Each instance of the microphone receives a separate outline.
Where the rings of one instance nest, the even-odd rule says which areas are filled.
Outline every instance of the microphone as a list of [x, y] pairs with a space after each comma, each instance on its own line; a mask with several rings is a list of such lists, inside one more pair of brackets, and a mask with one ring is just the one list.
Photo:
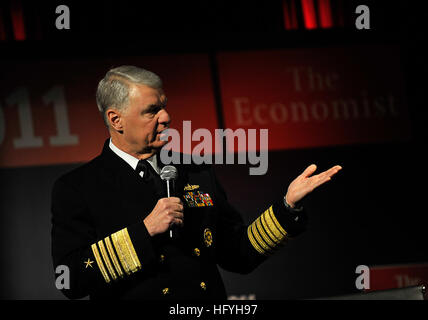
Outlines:
[[[160, 174], [160, 178], [167, 183], [167, 194], [168, 198], [170, 197], [172, 196], [170, 195], [175, 193], [175, 181], [178, 175], [177, 169], [173, 166], [169, 165], [165, 165], [161, 170]], [[173, 238], [172, 228], [171, 230], [170, 228], [170, 238]]]

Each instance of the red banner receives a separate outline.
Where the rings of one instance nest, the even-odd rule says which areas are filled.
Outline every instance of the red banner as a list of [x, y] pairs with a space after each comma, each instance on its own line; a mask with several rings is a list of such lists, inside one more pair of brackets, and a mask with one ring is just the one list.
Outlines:
[[[229, 138], [233, 135], [238, 138], [235, 145], [227, 143], [229, 151], [275, 150], [349, 144], [408, 140], [410, 136], [410, 128], [403, 87], [398, 50], [394, 47], [369, 46], [244, 52], [226, 52], [218, 54], [218, 68], [225, 126]], [[0, 167], [6, 167], [81, 162], [89, 160], [98, 154], [108, 133], [98, 112], [95, 100], [95, 93], [98, 82], [111, 67], [127, 64], [132, 64], [154, 71], [162, 77], [169, 103], [167, 109], [173, 120], [171, 127], [178, 129], [181, 136], [179, 150], [189, 154], [200, 141], [186, 141], [197, 137], [205, 137], [207, 132], [213, 137], [212, 148], [214, 152], [223, 151], [215, 145], [217, 122], [208, 56], [195, 54], [129, 58], [116, 60], [23, 62], [19, 63], [2, 61], [0, 103]], [[190, 120], [192, 132], [200, 128], [209, 129], [194, 135], [182, 129], [183, 120]]]
[[424, 284], [428, 286], [428, 263], [423, 264], [392, 265], [388, 266], [373, 266], [369, 267], [370, 273], [370, 287], [367, 291], [392, 289], [420, 285]]
[[394, 47], [349, 47], [220, 53], [218, 60], [222, 99], [226, 127], [235, 130], [239, 128], [269, 129], [269, 150], [392, 141], [401, 141], [410, 138], [409, 120], [404, 94], [398, 49]]
[[95, 94], [98, 83], [110, 68], [124, 64], [140, 66], [156, 73], [162, 78], [168, 101], [167, 109], [172, 119], [171, 127], [182, 133], [182, 121], [187, 120], [192, 121], [192, 129], [205, 128], [213, 132], [218, 127], [213, 95], [208, 55], [172, 55], [169, 56], [145, 57], [98, 61], [56, 61], [15, 63], [4, 61], [1, 64], [2, 73], [0, 77], [2, 85], [0, 96], [0, 167], [6, 167], [68, 163], [88, 161], [100, 153], [104, 141], [108, 136], [108, 132], [98, 111], [95, 99]]

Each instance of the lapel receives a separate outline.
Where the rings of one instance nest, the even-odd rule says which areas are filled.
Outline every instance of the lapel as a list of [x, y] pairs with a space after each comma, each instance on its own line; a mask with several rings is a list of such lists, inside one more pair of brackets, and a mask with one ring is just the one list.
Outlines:
[[[157, 192], [153, 182], [148, 182], [143, 179], [133, 170], [131, 166], [111, 150], [109, 146], [109, 138], [105, 143], [100, 157], [102, 169], [101, 174], [106, 182], [105, 193], [117, 199], [117, 205], [112, 205], [110, 209], [115, 214], [119, 214], [124, 224], [129, 224], [134, 223], [143, 219], [152, 211], [159, 199], [166, 196], [166, 183], [164, 183], [165, 187], [164, 192]], [[179, 164], [175, 166], [178, 172], [178, 177], [175, 183], [175, 196], [180, 197], [183, 202], [184, 187], [188, 181], [188, 171], [185, 165]], [[158, 152], [157, 157], [158, 163], [161, 168], [164, 166]]]
[[100, 158], [102, 162], [103, 171], [103, 175], [110, 184], [105, 188], [111, 188], [115, 191], [106, 193], [109, 194], [113, 194], [118, 197], [120, 214], [130, 218], [131, 222], [136, 218], [140, 219], [143, 218], [152, 211], [158, 200], [163, 196], [157, 193], [153, 183], [144, 181], [135, 171], [132, 167], [110, 149], [109, 144], [109, 139], [107, 139], [104, 145]]

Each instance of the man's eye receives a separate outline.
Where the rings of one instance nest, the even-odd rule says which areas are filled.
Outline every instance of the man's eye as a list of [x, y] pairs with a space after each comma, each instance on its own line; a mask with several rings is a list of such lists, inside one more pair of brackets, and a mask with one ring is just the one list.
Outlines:
[[165, 106], [161, 106], [153, 105], [147, 109], [144, 113], [150, 114], [154, 116], [155, 115], [160, 111], [165, 108]]
[[153, 114], [156, 114], [160, 111], [166, 107], [164, 106], [155, 106], [152, 111]]

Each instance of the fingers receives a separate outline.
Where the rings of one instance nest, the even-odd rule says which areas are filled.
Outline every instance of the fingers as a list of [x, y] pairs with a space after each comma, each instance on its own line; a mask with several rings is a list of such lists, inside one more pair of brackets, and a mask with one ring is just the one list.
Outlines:
[[317, 175], [312, 177], [314, 180], [313, 185], [313, 189], [325, 183], [326, 182], [330, 181], [333, 176], [342, 169], [342, 167], [338, 165], [335, 166]]
[[174, 225], [183, 226], [184, 224], [184, 223], [182, 219], [175, 218], [171, 221], [170, 226]]
[[[174, 202], [169, 202], [166, 207], [166, 213], [170, 220], [170, 224], [176, 224], [181, 225], [183, 224], [184, 214], [183, 212], [184, 208], [182, 202], [181, 204], [181, 199], [178, 203], [174, 198]], [[166, 199], [170, 199], [172, 198], [168, 198]], [[179, 201], [179, 198], [175, 198], [178, 199]]]
[[342, 167], [338, 165], [335, 166], [329, 169], [324, 172], [326, 176], [331, 177], [336, 174], [336, 173], [342, 169]]
[[301, 177], [306, 178], [313, 174], [316, 171], [317, 167], [315, 164], [311, 164], [311, 165], [307, 167], [301, 175]]
[[184, 220], [183, 219], [183, 214], [184, 208], [183, 204], [180, 199], [180, 198], [175, 197], [171, 197], [169, 198], [163, 198], [159, 200], [157, 205], [159, 214], [160, 213], [162, 213], [168, 217], [169, 223], [172, 223], [174, 219]]
[[168, 214], [174, 218], [176, 218], [182, 220], [184, 219], [184, 214], [182, 212], [176, 211], [172, 211]]
[[312, 186], [312, 190], [327, 182], [331, 180], [331, 177], [329, 176], [324, 176], [319, 178], [315, 181], [314, 182]]
[[179, 198], [175, 197], [169, 198], [163, 198], [159, 199], [155, 207], [149, 215], [143, 220], [148, 232], [152, 236], [158, 234], [163, 233], [169, 229], [173, 225], [183, 226], [184, 222], [184, 215], [183, 213], [184, 209], [183, 204]]
[[173, 203], [168, 206], [168, 209], [179, 212], [183, 212], [184, 208], [184, 206], [180, 203]]
[[183, 204], [180, 198], [175, 197], [171, 197], [169, 198], [162, 198], [158, 200], [158, 204], [161, 208], [178, 210], [178, 208], [180, 208], [179, 210], [183, 211]]
[[164, 199], [169, 199], [170, 202], [174, 203], [178, 203], [182, 204], [182, 202], [180, 198], [176, 197], [168, 197], [170, 198], [166, 198]]
[[169, 205], [169, 207], [167, 213], [168, 218], [170, 222], [169, 223], [170, 226], [174, 224], [176, 225], [183, 226], [184, 222], [184, 220], [183, 205], [179, 203], [173, 203]]
[[174, 211], [176, 212], [171, 212], [170, 215], [171, 219], [170, 226], [174, 224], [176, 225], [183, 226], [184, 222], [184, 217], [183, 213]]

